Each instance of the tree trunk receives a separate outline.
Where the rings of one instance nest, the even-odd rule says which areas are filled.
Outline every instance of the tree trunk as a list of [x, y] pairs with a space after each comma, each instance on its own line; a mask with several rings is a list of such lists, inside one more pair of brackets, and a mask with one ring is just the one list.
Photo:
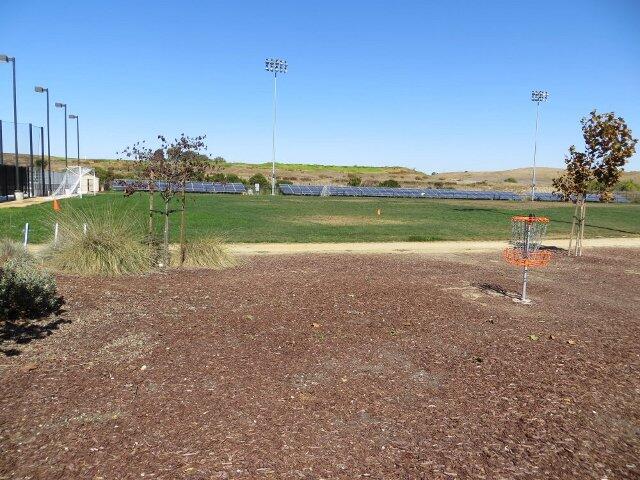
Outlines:
[[170, 260], [169, 247], [169, 200], [165, 200], [165, 209], [164, 216], [165, 214], [164, 227], [164, 266], [166, 269], [169, 265]]
[[582, 246], [584, 235], [584, 229], [586, 221], [586, 198], [583, 198], [581, 208], [581, 212], [580, 216], [581, 220], [581, 226], [579, 234], [580, 238], [580, 246], [578, 252], [578, 256], [582, 256]]
[[186, 200], [185, 187], [183, 182], [182, 190], [181, 203], [181, 212], [180, 235], [180, 265], [182, 266], [184, 263], [186, 255], [185, 234], [185, 204]]
[[154, 230], [153, 216], [154, 200], [154, 192], [152, 191], [149, 195], [149, 207], [148, 230], [148, 240], [150, 246], [153, 242]]

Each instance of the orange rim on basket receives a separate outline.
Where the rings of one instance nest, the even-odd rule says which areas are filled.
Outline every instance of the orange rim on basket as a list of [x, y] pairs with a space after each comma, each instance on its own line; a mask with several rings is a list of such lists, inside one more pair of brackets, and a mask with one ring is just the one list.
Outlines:
[[511, 220], [514, 222], [540, 223], [549, 223], [549, 219], [545, 217], [523, 216], [513, 216]]
[[533, 252], [529, 252], [525, 258], [522, 249], [516, 248], [506, 248], [503, 252], [503, 258], [509, 263], [513, 265], [527, 267], [542, 267], [547, 265], [551, 259], [552, 255], [550, 251], [546, 250], [541, 250]]

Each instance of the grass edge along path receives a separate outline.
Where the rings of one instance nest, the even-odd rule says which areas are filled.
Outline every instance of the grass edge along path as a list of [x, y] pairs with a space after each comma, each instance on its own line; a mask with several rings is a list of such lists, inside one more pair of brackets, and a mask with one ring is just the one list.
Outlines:
[[[506, 240], [510, 237], [510, 216], [532, 214], [550, 217], [548, 238], [569, 238], [574, 205], [569, 203], [486, 201], [385, 198], [252, 196], [193, 194], [188, 196], [187, 224], [189, 238], [200, 238], [212, 235], [223, 236], [229, 243], [263, 243], [410, 242], [476, 240]], [[616, 237], [640, 237], [640, 205], [608, 204], [590, 204], [587, 208], [587, 226], [584, 233], [587, 238]], [[56, 215], [52, 210], [51, 202], [20, 208], [0, 208], [0, 236], [21, 240], [25, 223], [30, 224], [30, 243], [45, 243], [52, 239]], [[100, 212], [111, 208], [133, 228], [144, 229], [148, 206], [146, 195], [139, 193], [127, 198], [120, 193], [110, 192], [93, 197], [67, 199], [60, 201], [63, 209], [75, 208], [90, 209]], [[171, 242], [178, 241], [178, 215], [172, 218]], [[159, 216], [156, 223], [159, 229], [161, 221]]]

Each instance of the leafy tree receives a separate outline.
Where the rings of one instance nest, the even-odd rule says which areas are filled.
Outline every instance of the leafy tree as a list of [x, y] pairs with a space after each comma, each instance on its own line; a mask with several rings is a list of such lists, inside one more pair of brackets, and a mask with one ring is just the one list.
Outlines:
[[348, 173], [348, 178], [347, 185], [350, 186], [356, 187], [361, 186], [362, 182], [362, 178], [352, 173]]
[[389, 179], [384, 181], [383, 181], [378, 184], [379, 187], [395, 188], [399, 188], [401, 184], [397, 181], [393, 179]]

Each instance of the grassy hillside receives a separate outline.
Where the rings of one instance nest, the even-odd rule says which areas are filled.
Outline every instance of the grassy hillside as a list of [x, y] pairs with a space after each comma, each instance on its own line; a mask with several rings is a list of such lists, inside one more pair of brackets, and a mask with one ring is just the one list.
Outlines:
[[[347, 183], [349, 174], [354, 174], [361, 178], [364, 185], [375, 185], [384, 180], [393, 179], [408, 187], [467, 188], [483, 190], [507, 190], [522, 193], [529, 190], [531, 179], [531, 167], [499, 171], [439, 172], [435, 174], [427, 174], [414, 169], [397, 166], [384, 167], [364, 166], [343, 166], [295, 163], [291, 164], [277, 163], [276, 167], [278, 179], [290, 181], [297, 184], [327, 184], [342, 185]], [[114, 178], [129, 178], [137, 176], [135, 162], [119, 160], [97, 159], [81, 160], [81, 164], [98, 169], [100, 176], [109, 174]], [[226, 162], [221, 173], [237, 175], [243, 179], [247, 179], [259, 172], [269, 178], [271, 173], [271, 163], [256, 164], [236, 162]], [[552, 179], [562, 174], [563, 170], [558, 168], [538, 167], [537, 172], [537, 182], [539, 191], [552, 191], [551, 184]], [[640, 185], [640, 170], [622, 173], [622, 181], [630, 179]], [[52, 168], [56, 171], [64, 170], [64, 158], [52, 157]], [[20, 157], [21, 164], [28, 164], [28, 156]], [[75, 165], [78, 161], [70, 157], [68, 165]]]
[[[231, 242], [346, 242], [461, 240], [507, 240], [510, 236], [510, 219], [512, 215], [532, 212], [550, 217], [549, 236], [557, 238], [569, 236], [574, 205], [558, 203], [542, 203], [432, 200], [428, 199], [360, 198], [210, 195], [190, 195], [187, 219], [190, 238], [215, 234], [223, 235]], [[588, 205], [586, 237], [640, 236], [640, 205]], [[50, 241], [56, 217], [49, 203], [21, 208], [0, 208], [0, 223], [3, 235], [19, 240], [26, 221], [32, 227], [32, 241], [37, 243]], [[146, 196], [140, 193], [128, 198], [116, 193], [106, 193], [96, 196], [61, 201], [63, 210], [81, 207], [103, 212], [108, 205], [115, 211], [121, 212], [123, 221], [130, 223], [132, 228], [143, 228], [148, 206]], [[178, 239], [178, 216], [173, 221], [171, 236], [174, 241]], [[375, 214], [380, 207], [382, 215]]]

